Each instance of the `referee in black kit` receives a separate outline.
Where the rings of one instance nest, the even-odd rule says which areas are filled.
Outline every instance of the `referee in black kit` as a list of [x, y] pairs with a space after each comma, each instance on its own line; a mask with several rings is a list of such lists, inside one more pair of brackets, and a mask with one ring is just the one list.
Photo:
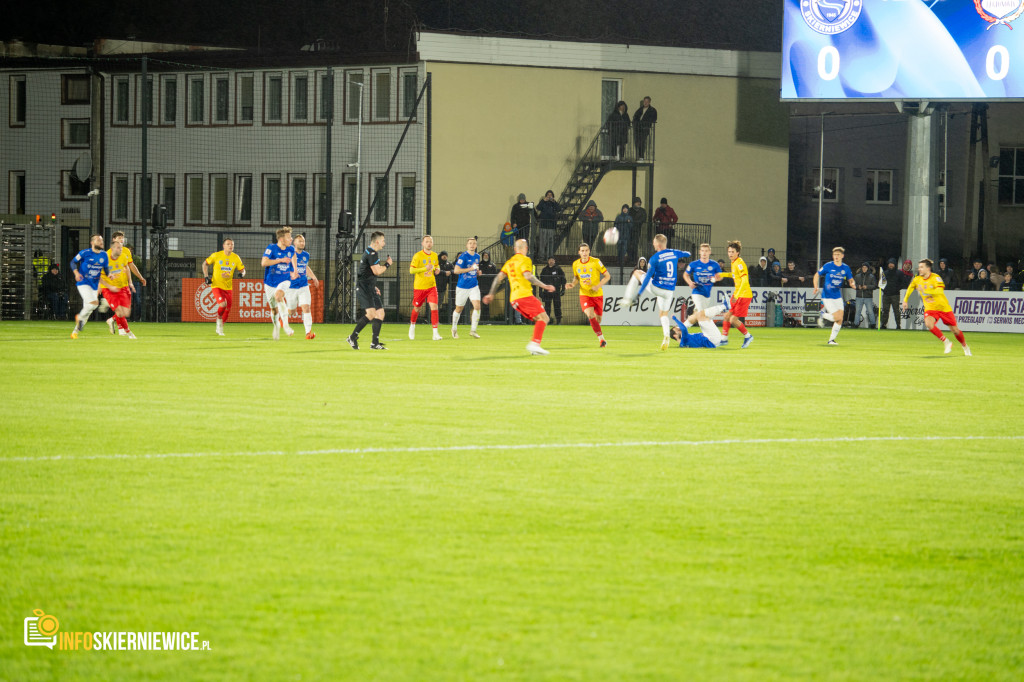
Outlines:
[[346, 340], [353, 349], [358, 350], [358, 334], [365, 326], [372, 323], [373, 334], [370, 348], [376, 350], [387, 350], [380, 341], [379, 336], [384, 318], [385, 312], [377, 282], [377, 276], [382, 274], [393, 264], [390, 255], [382, 266], [378, 253], [385, 245], [385, 235], [377, 230], [370, 235], [370, 245], [365, 250], [358, 270], [356, 295], [359, 307], [365, 311], [363, 316], [359, 319], [353, 332]]

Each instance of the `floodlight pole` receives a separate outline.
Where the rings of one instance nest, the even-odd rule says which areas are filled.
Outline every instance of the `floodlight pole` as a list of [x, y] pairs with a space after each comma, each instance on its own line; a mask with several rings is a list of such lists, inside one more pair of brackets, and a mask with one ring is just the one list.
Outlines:
[[[357, 157], [355, 165], [356, 171], [356, 192], [353, 217], [356, 222], [353, 226], [354, 230], [353, 237], [359, 234], [360, 218], [361, 170], [362, 125], [363, 117], [363, 82], [358, 82], [354, 83], [359, 89], [359, 101], [357, 127]], [[357, 320], [357, 302], [355, 296], [351, 302], [352, 308], [352, 319]], [[357, 285], [358, 269], [353, 267], [353, 292]], [[351, 253], [348, 257], [352, 257]]]
[[824, 180], [824, 167], [823, 163], [824, 155], [824, 120], [825, 112], [821, 112], [820, 117], [821, 124], [820, 131], [819, 181], [818, 190], [818, 219], [817, 230], [816, 273], [821, 267], [821, 241], [822, 229], [823, 207], [823, 198], [825, 189]]

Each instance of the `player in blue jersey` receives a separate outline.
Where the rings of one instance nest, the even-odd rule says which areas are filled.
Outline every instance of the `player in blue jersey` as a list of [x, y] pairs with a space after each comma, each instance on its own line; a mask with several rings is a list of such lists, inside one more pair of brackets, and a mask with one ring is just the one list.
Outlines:
[[90, 238], [90, 248], [82, 250], [75, 256], [71, 263], [70, 268], [74, 275], [79, 293], [83, 301], [83, 306], [81, 310], [76, 316], [76, 323], [71, 335], [71, 339], [77, 339], [79, 333], [83, 328], [92, 312], [99, 306], [99, 282], [101, 274], [110, 275], [109, 258], [107, 253], [103, 248], [104, 240], [102, 235], [96, 234]]
[[277, 242], [268, 245], [261, 260], [261, 265], [265, 268], [264, 285], [266, 304], [270, 310], [271, 319], [273, 326], [273, 337], [276, 341], [280, 336], [280, 329], [283, 328], [288, 336], [292, 336], [294, 332], [288, 322], [288, 307], [286, 299], [286, 293], [294, 279], [298, 277], [290, 226], [285, 226], [276, 231]]
[[707, 310], [712, 306], [711, 291], [717, 275], [722, 272], [721, 266], [715, 261], [711, 259], [711, 248], [709, 244], [705, 243], [700, 245], [698, 255], [698, 260], [692, 261], [688, 264], [683, 274], [684, 279], [692, 291], [691, 295], [695, 311]]
[[301, 306], [303, 324], [305, 329], [305, 338], [309, 340], [315, 339], [315, 335], [312, 331], [311, 296], [309, 282], [318, 283], [315, 273], [309, 266], [310, 254], [305, 248], [306, 244], [304, 235], [297, 235], [294, 239], [293, 246], [295, 253], [295, 265], [297, 276], [290, 284], [286, 297], [290, 314], [294, 314]]
[[452, 338], [458, 339], [457, 325], [462, 311], [468, 299], [472, 304], [471, 325], [470, 336], [480, 338], [477, 328], [481, 313], [481, 296], [478, 284], [479, 264], [482, 257], [476, 252], [477, 246], [477, 238], [469, 238], [466, 244], [466, 251], [460, 254], [455, 263], [453, 272], [458, 275], [455, 299], [455, 307], [452, 318], [452, 326], [451, 330]]
[[[672, 320], [677, 324], [671, 331], [672, 339], [679, 341], [679, 347], [696, 348], [717, 348], [725, 338], [712, 319], [726, 310], [726, 305], [720, 304], [701, 310], [696, 310], [684, 322], [673, 316]], [[700, 331], [691, 334], [689, 330], [695, 325], [699, 325]]]
[[[856, 287], [851, 268], [843, 262], [845, 251], [843, 247], [835, 247], [832, 252], [833, 261], [825, 264], [815, 273], [813, 280], [813, 296], [818, 294], [822, 278], [824, 278], [824, 287], [821, 291], [822, 308], [822, 320], [833, 321], [831, 334], [827, 345], [837, 345], [836, 338], [842, 327], [844, 308], [842, 289], [843, 285], [847, 283], [852, 287]], [[823, 322], [819, 322], [819, 326], [823, 326]]]
[[660, 321], [663, 331], [661, 350], [667, 350], [670, 340], [671, 316], [679, 270], [679, 260], [692, 257], [689, 252], [667, 248], [667, 236], [657, 233], [652, 242], [655, 252], [649, 260], [647, 273], [637, 287], [637, 276], [631, 277], [626, 289], [625, 297], [627, 305], [631, 305], [649, 286], [652, 295], [656, 298]]

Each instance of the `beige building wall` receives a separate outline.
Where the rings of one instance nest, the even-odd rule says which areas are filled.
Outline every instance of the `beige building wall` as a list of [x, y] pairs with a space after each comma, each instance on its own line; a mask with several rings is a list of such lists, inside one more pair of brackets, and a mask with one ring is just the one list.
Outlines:
[[[559, 195], [579, 154], [587, 149], [607, 112], [601, 112], [602, 79], [619, 78], [631, 116], [643, 95], [650, 95], [659, 113], [653, 202], [666, 195], [683, 222], [711, 223], [714, 242], [738, 238], [753, 247], [784, 247], [786, 238], [788, 150], [788, 114], [778, 102], [778, 81], [747, 78], [428, 62], [426, 68], [433, 81], [432, 230], [435, 235], [453, 236], [476, 232], [489, 241], [508, 218], [508, 212], [519, 191], [536, 202], [548, 188]], [[603, 178], [594, 198], [609, 221], [631, 197], [631, 173], [618, 171]], [[642, 171], [637, 178], [638, 195], [644, 195], [645, 182]]]

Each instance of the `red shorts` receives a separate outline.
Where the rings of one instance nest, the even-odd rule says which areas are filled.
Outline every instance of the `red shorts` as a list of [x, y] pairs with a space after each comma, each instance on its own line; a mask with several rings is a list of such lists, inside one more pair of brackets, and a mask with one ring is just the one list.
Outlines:
[[924, 314], [927, 317], [931, 317], [946, 324], [950, 328], [957, 326], [957, 321], [953, 313], [948, 311], [942, 311], [926, 310]]
[[130, 307], [131, 303], [131, 292], [127, 287], [123, 287], [116, 293], [107, 288], [102, 289], [102, 295], [112, 309], [123, 307]]
[[436, 287], [433, 287], [429, 289], [414, 289], [414, 295], [412, 304], [413, 308], [418, 308], [422, 306], [425, 301], [436, 305], [438, 302], [438, 293]]
[[581, 307], [584, 313], [589, 308], [593, 308], [597, 316], [602, 316], [603, 312], [603, 296], [586, 296], [580, 295], [580, 301]]
[[746, 317], [748, 313], [749, 308], [752, 298], [737, 298], [733, 297], [730, 306], [730, 313], [738, 317]]
[[232, 303], [232, 291], [222, 289], [214, 287], [211, 292], [218, 303], [225, 302], [230, 307]]
[[546, 313], [543, 305], [539, 299], [533, 296], [526, 296], [512, 301], [511, 306], [523, 316], [532, 321], [541, 314]]

